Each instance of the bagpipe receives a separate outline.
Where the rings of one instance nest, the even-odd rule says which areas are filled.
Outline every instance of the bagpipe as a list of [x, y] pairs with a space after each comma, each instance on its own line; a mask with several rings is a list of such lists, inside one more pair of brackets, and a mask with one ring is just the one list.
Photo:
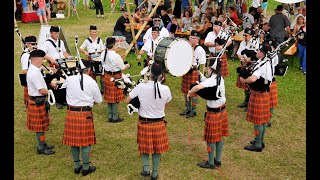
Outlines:
[[227, 26], [229, 21], [231, 24], [230, 26], [229, 24], [229, 29], [227, 29], [227, 30], [231, 36], [233, 36], [238, 33], [238, 32], [240, 28], [237, 24], [235, 24], [233, 20], [229, 17], [229, 13], [226, 13], [225, 15], [226, 19], [224, 20], [223, 24], [227, 24]]
[[[220, 83], [215, 86], [209, 87], [208, 87], [198, 90], [200, 91], [194, 92], [202, 98], [208, 100], [219, 100], [217, 99], [221, 98], [220, 85]], [[207, 79], [201, 72], [199, 72], [200, 76], [200, 82], [202, 82]], [[193, 87], [197, 85], [198, 84], [192, 84], [190, 87], [191, 90]]]

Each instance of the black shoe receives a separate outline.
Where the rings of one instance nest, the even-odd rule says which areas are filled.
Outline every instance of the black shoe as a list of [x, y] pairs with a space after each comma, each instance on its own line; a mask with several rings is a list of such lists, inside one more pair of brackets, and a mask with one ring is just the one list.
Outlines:
[[50, 149], [45, 148], [42, 150], [37, 149], [37, 153], [40, 154], [46, 155], [50, 155], [55, 153], [56, 152]]
[[151, 179], [152, 180], [157, 180], [158, 179], [158, 175], [155, 177], [151, 176], [150, 180]]
[[180, 115], [183, 116], [189, 114], [191, 112], [186, 110], [182, 112], [178, 115]]
[[216, 161], [216, 159], [214, 159], [214, 163], [216, 167], [221, 167], [221, 161]]
[[264, 148], [260, 147], [256, 147], [256, 146], [252, 144], [252, 145], [245, 146], [244, 149], [250, 151], [258, 152], [262, 152], [262, 149]]
[[196, 112], [192, 112], [192, 111], [186, 115], [186, 118], [190, 118], [196, 116]]
[[80, 174], [80, 170], [81, 171], [83, 167], [82, 164], [81, 164], [79, 168], [74, 168], [74, 173], [76, 174]]
[[113, 121], [112, 118], [108, 118], [108, 121], [111, 122]]
[[214, 169], [214, 165], [210, 165], [208, 161], [203, 161], [205, 162], [201, 162], [197, 164], [199, 167], [204, 168]]
[[244, 103], [238, 105], [236, 106], [240, 108], [244, 108], [248, 107], [248, 103], [247, 102], [242, 102]]
[[121, 122], [125, 119], [122, 118], [119, 118], [115, 120], [112, 120], [112, 123], [116, 123]]
[[89, 174], [94, 172], [96, 169], [96, 167], [94, 166], [90, 166], [88, 170], [82, 170], [82, 175], [85, 176]]
[[142, 170], [141, 173], [141, 175], [145, 177], [150, 176], [150, 171], [146, 171]]
[[54, 145], [49, 145], [45, 143], [44, 142], [44, 147], [48, 149], [53, 149], [54, 147]]
[[[253, 144], [254, 145], [255, 144], [255, 140], [253, 140], [249, 142], [251, 143], [249, 144]], [[262, 144], [262, 148], [265, 148], [265, 146], [264, 142], [260, 143]]]
[[267, 125], [267, 127], [271, 127], [272, 124], [270, 123], [272, 122], [268, 122]]

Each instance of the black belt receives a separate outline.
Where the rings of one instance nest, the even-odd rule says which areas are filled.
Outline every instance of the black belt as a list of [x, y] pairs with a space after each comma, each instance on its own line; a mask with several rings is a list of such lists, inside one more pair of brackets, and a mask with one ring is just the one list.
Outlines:
[[150, 123], [162, 121], [164, 120], [164, 117], [160, 118], [147, 118], [141, 117], [139, 114], [139, 120], [146, 121], [141, 123]]
[[104, 72], [110, 75], [120, 74], [122, 72], [120, 71], [112, 72], [110, 71], [106, 71]]
[[77, 111], [81, 112], [82, 111], [91, 111], [92, 109], [92, 107], [88, 106], [68, 106], [67, 109], [71, 111]]
[[225, 110], [225, 106], [224, 106], [217, 108], [211, 108], [207, 106], [207, 111], [212, 112], [219, 112], [223, 110], [224, 108]]
[[260, 93], [266, 93], [271, 91], [269, 90], [270, 91], [266, 90], [264, 91], [251, 89], [252, 91]]
[[30, 96], [28, 97], [32, 100], [35, 100], [37, 98], [45, 98], [47, 96]]
[[[92, 53], [87, 53], [90, 55], [92, 55], [96, 53], [96, 52]], [[101, 54], [101, 52], [97, 52], [97, 54]]]

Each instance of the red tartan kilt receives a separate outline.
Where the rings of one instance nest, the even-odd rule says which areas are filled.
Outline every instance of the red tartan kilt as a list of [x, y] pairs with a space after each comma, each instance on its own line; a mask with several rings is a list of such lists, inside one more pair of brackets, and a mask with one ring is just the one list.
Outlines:
[[38, 106], [34, 105], [35, 103], [35, 101], [28, 99], [27, 114], [27, 126], [28, 130], [35, 132], [43, 132], [47, 131], [50, 123], [50, 119], [49, 115], [46, 111], [45, 105]]
[[247, 90], [250, 90], [248, 88], [244, 83], [240, 82], [240, 77], [238, 74], [237, 78], [236, 87]]
[[273, 108], [277, 106], [278, 104], [278, 94], [277, 85], [276, 81], [274, 81], [271, 83], [270, 90], [270, 108]]
[[221, 76], [224, 77], [228, 76], [229, 75], [228, 68], [227, 56], [226, 51], [221, 57], [221, 69], [220, 73], [221, 71]]
[[261, 93], [251, 90], [251, 92], [249, 100], [247, 116], [247, 120], [254, 123], [255, 124], [262, 125], [260, 124], [267, 123], [270, 119], [271, 115], [270, 110], [270, 96], [269, 92]]
[[[196, 84], [196, 81], [199, 81], [198, 71], [197, 70], [193, 70], [191, 73], [183, 75], [182, 78], [182, 85], [181, 90], [183, 94], [187, 95], [189, 90], [190, 90], [190, 86], [193, 84]], [[192, 96], [192, 97], [196, 97], [197, 95], [195, 92]]]
[[160, 154], [169, 150], [169, 144], [167, 130], [166, 126], [164, 122], [165, 121], [155, 122], [156, 123], [142, 124], [140, 122], [141, 121], [139, 118], [139, 124], [138, 122], [137, 129], [138, 129], [137, 136], [138, 149], [140, 153], [145, 153], [149, 154], [158, 153]]
[[225, 137], [229, 135], [228, 126], [228, 114], [226, 109], [225, 109], [221, 111], [223, 112], [214, 113], [209, 111], [206, 112], [205, 122], [204, 133], [204, 140], [208, 143], [213, 143], [217, 142], [221, 140], [224, 135]]
[[117, 88], [114, 81], [110, 81], [111, 78], [116, 78], [114, 79], [120, 78], [122, 77], [122, 73], [121, 73], [114, 75], [110, 75], [105, 73], [103, 77], [104, 83], [104, 98], [107, 103], [117, 103], [122, 101], [125, 99], [124, 90], [122, 89]]
[[93, 118], [87, 119], [87, 117], [91, 116], [93, 112], [89, 111], [86, 111], [82, 112], [72, 111], [68, 110], [67, 112], [64, 131], [63, 140], [63, 144], [70, 146], [87, 146], [96, 144], [96, 140], [94, 127]]
[[28, 88], [24, 86], [24, 105], [27, 105], [29, 95], [28, 94]]

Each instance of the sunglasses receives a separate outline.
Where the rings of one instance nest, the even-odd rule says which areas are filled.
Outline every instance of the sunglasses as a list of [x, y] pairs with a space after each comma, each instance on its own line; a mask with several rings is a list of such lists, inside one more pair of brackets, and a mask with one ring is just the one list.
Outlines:
[[28, 43], [34, 46], [35, 45], [37, 45], [37, 43]]
[[162, 21], [160, 20], [154, 20], [152, 21], [158, 22]]
[[242, 36], [246, 37], [249, 35], [245, 34]]

